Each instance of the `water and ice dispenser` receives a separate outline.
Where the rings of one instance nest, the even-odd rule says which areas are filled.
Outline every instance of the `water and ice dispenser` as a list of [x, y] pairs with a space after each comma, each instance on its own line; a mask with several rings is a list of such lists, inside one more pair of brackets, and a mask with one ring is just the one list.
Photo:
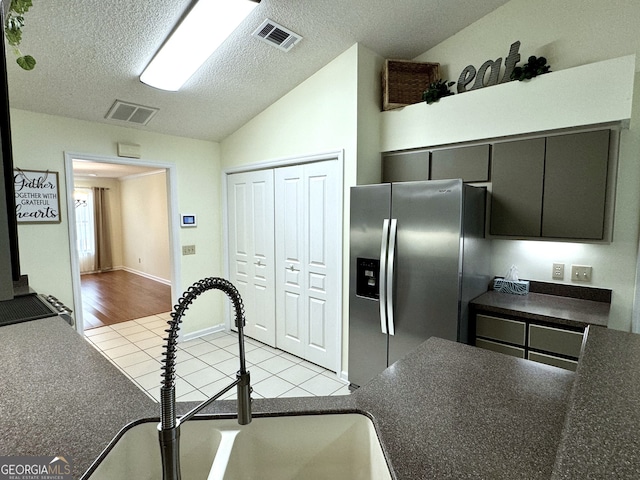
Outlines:
[[379, 288], [380, 260], [378, 259], [362, 258], [356, 258], [356, 294], [359, 296], [379, 300]]

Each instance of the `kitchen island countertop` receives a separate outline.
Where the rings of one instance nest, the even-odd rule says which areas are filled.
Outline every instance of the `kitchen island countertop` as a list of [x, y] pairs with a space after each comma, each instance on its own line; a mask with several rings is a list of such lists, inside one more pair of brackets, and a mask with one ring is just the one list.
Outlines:
[[552, 480], [619, 479], [640, 479], [640, 335], [590, 326], [576, 373], [576, 378], [553, 474]]
[[[588, 363], [576, 373], [566, 371], [443, 340], [432, 338], [351, 396], [280, 399], [255, 399], [253, 407], [255, 413], [277, 414], [281, 412], [312, 413], [351, 411], [367, 412], [372, 416], [396, 479], [551, 478], [554, 467], [569, 470], [573, 468], [564, 455], [570, 455], [574, 448], [562, 434], [566, 412], [579, 403], [580, 389], [576, 388], [569, 399], [574, 380], [577, 387], [592, 367]], [[158, 416], [159, 406], [135, 386], [86, 341], [58, 317], [2, 327], [1, 331], [4, 343], [0, 356], [4, 368], [0, 372], [0, 455], [67, 455], [74, 461], [74, 479], [79, 477], [120, 429], [129, 422], [141, 418]], [[236, 402], [220, 401], [207, 408], [207, 413], [234, 413]], [[183, 413], [194, 404], [184, 403], [177, 406]], [[606, 337], [608, 330], [602, 329], [594, 338]], [[595, 341], [593, 349], [598, 350], [603, 342]], [[618, 394], [613, 387], [608, 394]]]

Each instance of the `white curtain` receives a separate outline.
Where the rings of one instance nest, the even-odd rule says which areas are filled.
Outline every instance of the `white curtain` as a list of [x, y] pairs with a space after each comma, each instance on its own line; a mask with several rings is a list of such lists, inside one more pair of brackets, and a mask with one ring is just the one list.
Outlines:
[[94, 272], [96, 268], [94, 214], [94, 200], [92, 188], [75, 188], [74, 195], [76, 210], [77, 249], [80, 262], [80, 273]]

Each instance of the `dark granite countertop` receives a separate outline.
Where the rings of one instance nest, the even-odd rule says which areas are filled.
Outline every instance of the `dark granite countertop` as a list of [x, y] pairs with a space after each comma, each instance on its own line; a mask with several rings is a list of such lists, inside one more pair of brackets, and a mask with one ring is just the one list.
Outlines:
[[579, 327], [585, 327], [589, 325], [608, 326], [610, 304], [605, 302], [553, 295], [538, 293], [529, 293], [525, 295], [518, 295], [498, 292], [491, 290], [472, 300], [469, 304], [475, 309], [499, 314], [510, 315], [541, 322]]
[[411, 353], [393, 365], [355, 394], [357, 407], [372, 414], [398, 479], [432, 479], [445, 480], [482, 479], [548, 479], [551, 474], [562, 427], [567, 403], [574, 377], [572, 372], [432, 337]]
[[552, 479], [556, 480], [613, 479], [640, 479], [640, 335], [590, 326], [578, 367], [566, 421]]
[[155, 403], [120, 372], [104, 357], [58, 316], [0, 327], [0, 354], [0, 456], [18, 455], [31, 456], [64, 456], [73, 460], [73, 478], [78, 478], [120, 429], [128, 422], [151, 415], [157, 408]]
[[[396, 479], [549, 478], [555, 456], [574, 373], [443, 340], [432, 338], [369, 384], [351, 396], [255, 400], [253, 407], [255, 413], [307, 413], [357, 411], [371, 413]], [[133, 420], [158, 416], [159, 407], [119, 372], [114, 366], [58, 317], [2, 327], [3, 346], [0, 357], [4, 367], [0, 374], [0, 455], [66, 455], [74, 460], [74, 479], [81, 475], [122, 427]], [[215, 402], [206, 412], [234, 413], [235, 402]], [[178, 406], [182, 413], [194, 405], [185, 403]]]

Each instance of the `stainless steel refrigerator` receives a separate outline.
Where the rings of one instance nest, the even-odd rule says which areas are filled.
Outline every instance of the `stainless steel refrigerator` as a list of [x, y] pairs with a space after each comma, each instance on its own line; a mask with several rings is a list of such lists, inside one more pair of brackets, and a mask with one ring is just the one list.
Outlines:
[[439, 180], [358, 186], [351, 188], [349, 336], [349, 381], [354, 386], [362, 386], [390, 365], [431, 336], [469, 343], [468, 301], [486, 291], [490, 277], [490, 253], [488, 244], [484, 237], [486, 189], [467, 185], [460, 180]]

